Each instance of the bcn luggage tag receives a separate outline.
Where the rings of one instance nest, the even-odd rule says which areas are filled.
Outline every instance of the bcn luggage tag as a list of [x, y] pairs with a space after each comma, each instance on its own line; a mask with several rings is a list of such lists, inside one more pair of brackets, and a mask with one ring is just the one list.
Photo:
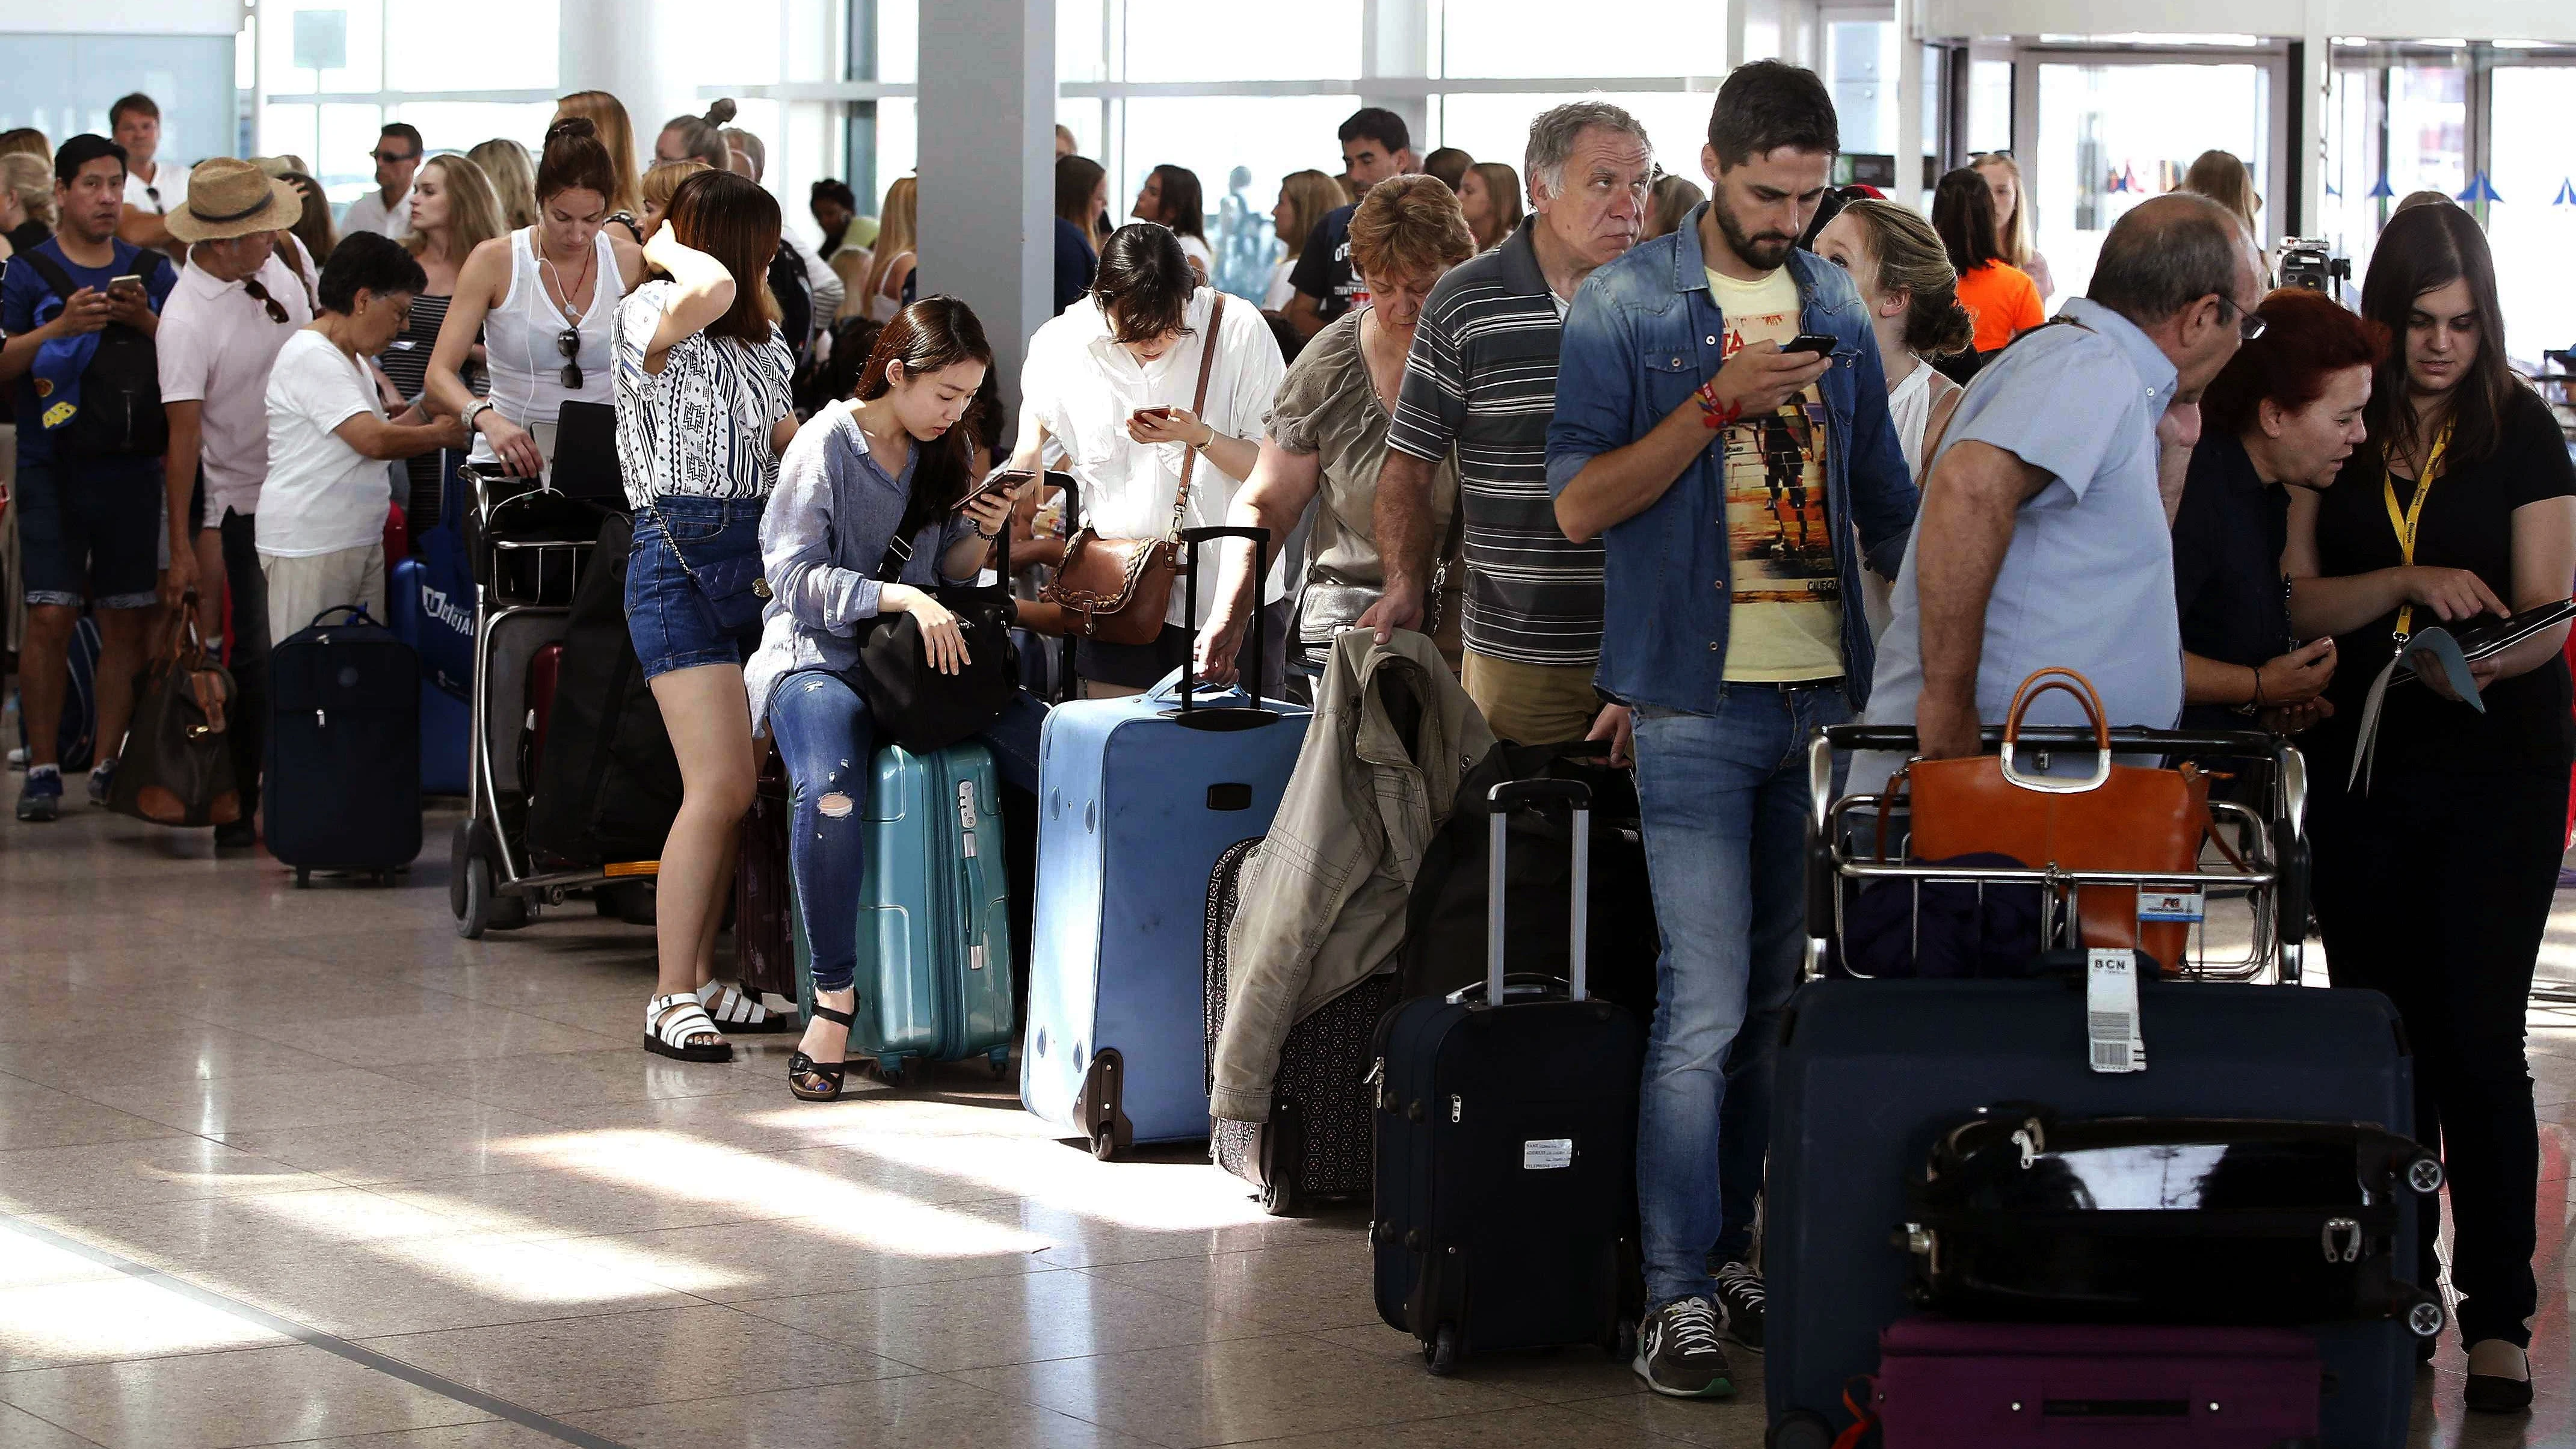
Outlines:
[[2089, 1065], [2097, 1073], [2139, 1072], [2147, 1067], [2140, 1028], [2135, 952], [2124, 948], [2089, 950], [2086, 1013]]

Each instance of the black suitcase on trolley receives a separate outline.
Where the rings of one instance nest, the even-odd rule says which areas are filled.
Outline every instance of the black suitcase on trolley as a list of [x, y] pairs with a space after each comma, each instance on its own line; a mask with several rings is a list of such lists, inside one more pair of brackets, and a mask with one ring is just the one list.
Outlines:
[[[1419, 997], [1401, 1004], [1380, 1023], [1374, 1069], [1376, 1176], [1372, 1236], [1376, 1305], [1387, 1324], [1414, 1333], [1434, 1374], [1448, 1374], [1467, 1353], [1593, 1343], [1622, 1358], [1630, 1351], [1637, 1279], [1633, 1165], [1644, 1030], [1625, 1009], [1585, 995], [1590, 793], [1576, 781], [1531, 780], [1495, 786], [1489, 840], [1488, 981], [1446, 996]], [[1506, 818], [1511, 808], [1545, 801], [1564, 802], [1574, 811], [1570, 984], [1524, 978], [1507, 983], [1503, 973]]]
[[376, 872], [385, 880], [419, 855], [422, 838], [418, 656], [410, 646], [354, 605], [325, 610], [307, 627], [275, 646], [270, 656], [270, 711], [262, 808], [265, 844], [276, 860], [294, 867], [301, 886], [315, 869]]
[[[1258, 1188], [1264, 1211], [1285, 1217], [1320, 1199], [1358, 1196], [1371, 1190], [1371, 1089], [1367, 1082], [1378, 1023], [1398, 1000], [1401, 977], [1392, 970], [1365, 978], [1293, 1025], [1283, 1041], [1272, 1088], [1270, 1118], [1262, 1124], [1211, 1119], [1210, 1157], [1217, 1165]], [[1211, 1072], [1226, 1017], [1228, 981], [1227, 935], [1238, 906], [1240, 877], [1260, 836], [1234, 844], [1219, 856], [1208, 891], [1204, 989], [1206, 1043]]]
[[[1877, 1366], [1879, 1329], [1908, 1314], [1907, 1177], [1920, 1174], [1938, 1136], [1998, 1101], [2043, 1102], [2063, 1117], [2261, 1118], [2322, 1123], [2372, 1123], [2401, 1136], [2412, 1135], [2412, 1068], [2398, 1018], [2385, 997], [2369, 991], [2142, 980], [2138, 1021], [2151, 1065], [2138, 1073], [2098, 1074], [2088, 1066], [2085, 983], [2073, 977], [2024, 980], [1819, 980], [1801, 987], [1782, 1026], [1767, 1185], [1765, 1258], [1770, 1294], [1765, 1381], [1775, 1446], [1824, 1448], [1849, 1417], [1842, 1409], [1845, 1384]], [[2394, 1449], [2405, 1441], [2415, 1366], [2413, 1335], [2403, 1320], [2329, 1323], [2315, 1329], [2332, 1380], [2323, 1405], [2324, 1449]], [[2395, 1242], [2412, 1242], [2416, 1195], [2401, 1192]], [[2412, 1282], [2413, 1255], [2399, 1252], [2389, 1266], [2396, 1283]], [[2241, 1318], [2216, 1306], [2203, 1322]], [[2229, 1294], [2229, 1283], [2208, 1281], [2210, 1295]]]

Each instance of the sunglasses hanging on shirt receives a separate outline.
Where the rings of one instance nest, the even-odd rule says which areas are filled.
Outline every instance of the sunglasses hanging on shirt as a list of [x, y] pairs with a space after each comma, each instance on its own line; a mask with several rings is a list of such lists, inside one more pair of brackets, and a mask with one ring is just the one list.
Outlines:
[[559, 352], [566, 360], [559, 374], [560, 384], [570, 390], [580, 390], [584, 385], [584, 375], [577, 362], [582, 337], [576, 328], [566, 327], [557, 335], [556, 342]]

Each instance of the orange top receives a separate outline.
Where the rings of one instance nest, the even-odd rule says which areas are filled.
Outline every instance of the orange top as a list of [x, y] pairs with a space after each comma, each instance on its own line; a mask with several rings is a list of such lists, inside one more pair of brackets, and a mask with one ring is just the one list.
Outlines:
[[1998, 351], [2022, 331], [2041, 325], [2046, 320], [2036, 286], [2026, 272], [1998, 260], [1958, 278], [1955, 294], [1974, 319], [1974, 345], [1979, 352]]

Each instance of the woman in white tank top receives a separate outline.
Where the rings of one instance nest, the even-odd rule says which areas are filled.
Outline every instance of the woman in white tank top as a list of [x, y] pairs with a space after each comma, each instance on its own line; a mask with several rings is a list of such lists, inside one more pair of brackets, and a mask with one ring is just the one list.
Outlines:
[[[500, 460], [516, 476], [540, 477], [553, 458], [556, 419], [566, 400], [613, 404], [613, 333], [617, 304], [643, 276], [642, 252], [622, 230], [603, 230], [616, 180], [613, 164], [585, 118], [559, 120], [547, 134], [537, 184], [538, 224], [478, 245], [463, 266], [428, 369], [427, 390], [434, 410], [463, 417], [475, 436], [473, 460]], [[479, 400], [466, 388], [459, 370], [478, 339], [484, 344], [492, 390]]]
[[[1888, 404], [1905, 461], [1918, 489], [1964, 389], [1932, 367], [1930, 360], [1973, 346], [1973, 320], [1955, 295], [1956, 276], [1939, 237], [1920, 215], [1896, 203], [1866, 198], [1852, 201], [1816, 236], [1816, 254], [1846, 269], [1869, 315], [1889, 388]], [[1891, 616], [1890, 584], [1875, 574], [1865, 573], [1863, 604], [1874, 637], [1883, 632]]]

